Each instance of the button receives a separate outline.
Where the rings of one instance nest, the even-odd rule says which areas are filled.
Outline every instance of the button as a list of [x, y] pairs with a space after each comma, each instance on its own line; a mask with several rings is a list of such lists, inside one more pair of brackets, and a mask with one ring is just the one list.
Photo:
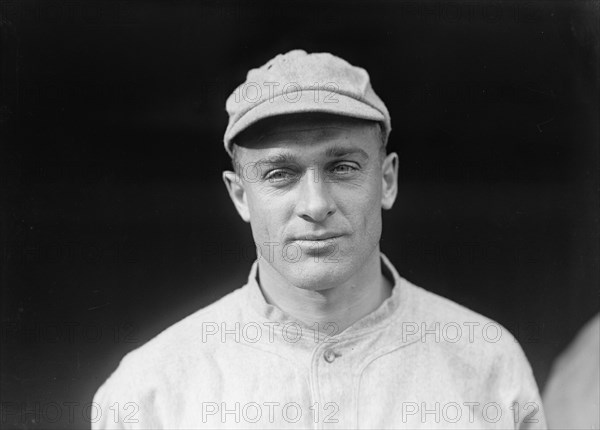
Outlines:
[[333, 350], [329, 349], [325, 351], [324, 355], [324, 359], [329, 363], [331, 363], [336, 359], [337, 355]]

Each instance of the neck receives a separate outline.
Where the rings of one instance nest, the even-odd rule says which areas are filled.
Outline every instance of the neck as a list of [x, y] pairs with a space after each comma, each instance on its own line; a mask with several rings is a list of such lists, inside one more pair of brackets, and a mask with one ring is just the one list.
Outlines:
[[267, 302], [276, 306], [295, 319], [310, 327], [317, 323], [320, 330], [328, 323], [335, 323], [336, 333], [340, 333], [362, 318], [375, 310], [391, 295], [392, 283], [382, 274], [379, 248], [378, 246], [368, 259], [363, 267], [346, 281], [334, 287], [318, 291], [301, 288], [290, 283], [284, 278], [264, 260], [259, 260], [260, 287]]

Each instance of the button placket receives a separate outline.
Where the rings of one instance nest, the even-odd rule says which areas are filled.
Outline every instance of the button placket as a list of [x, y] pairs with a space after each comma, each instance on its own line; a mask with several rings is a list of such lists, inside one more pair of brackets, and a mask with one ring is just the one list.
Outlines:
[[324, 352], [323, 356], [326, 362], [331, 363], [333, 363], [335, 360], [339, 355], [332, 349], [328, 349]]
[[[315, 381], [318, 387], [320, 412], [318, 418], [317, 428], [330, 430], [342, 428], [351, 428], [354, 421], [353, 418], [355, 414], [352, 408], [352, 395], [353, 391], [348, 384], [347, 376], [351, 370], [351, 358], [346, 356], [347, 360], [342, 360], [346, 350], [346, 345], [342, 342], [333, 342], [328, 345], [321, 345], [315, 357], [317, 370], [317, 377]], [[336, 361], [339, 357], [341, 361]], [[351, 383], [352, 388], [355, 385]]]

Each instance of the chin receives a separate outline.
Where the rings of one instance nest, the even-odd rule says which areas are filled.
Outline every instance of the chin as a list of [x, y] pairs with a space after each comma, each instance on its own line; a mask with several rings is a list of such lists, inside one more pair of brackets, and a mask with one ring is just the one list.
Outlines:
[[334, 262], [316, 261], [312, 258], [307, 258], [294, 263], [282, 261], [281, 274], [291, 283], [301, 289], [317, 291], [329, 289], [341, 284], [348, 280], [353, 274], [352, 269], [354, 265], [350, 262], [344, 262], [340, 261]]

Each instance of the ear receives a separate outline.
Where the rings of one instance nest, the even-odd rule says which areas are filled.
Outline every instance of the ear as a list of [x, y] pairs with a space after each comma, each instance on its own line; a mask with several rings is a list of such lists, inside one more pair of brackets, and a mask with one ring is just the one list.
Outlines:
[[396, 199], [398, 188], [398, 166], [399, 162], [397, 153], [390, 153], [385, 158], [382, 165], [382, 208], [387, 210], [391, 209]]
[[250, 223], [250, 218], [247, 200], [247, 194], [241, 177], [233, 171], [224, 171], [222, 177], [231, 199], [241, 217], [245, 222]]

